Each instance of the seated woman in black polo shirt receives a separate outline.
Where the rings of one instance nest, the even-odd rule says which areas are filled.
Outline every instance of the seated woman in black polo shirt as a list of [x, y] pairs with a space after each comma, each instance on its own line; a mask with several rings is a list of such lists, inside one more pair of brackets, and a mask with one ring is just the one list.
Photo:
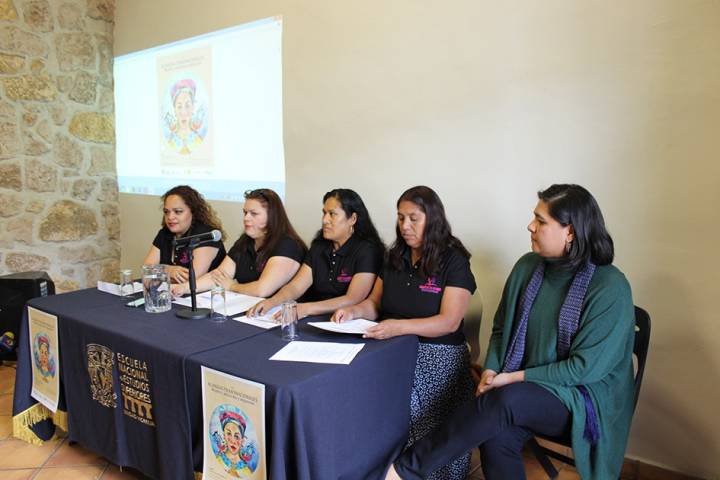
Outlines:
[[[144, 261], [144, 265], [154, 265], [159, 264], [166, 265], [169, 279], [174, 283], [181, 283], [188, 280], [189, 255], [186, 247], [182, 247], [173, 253], [173, 240], [182, 237], [206, 233], [216, 229], [222, 231], [222, 240], [226, 237], [222, 225], [211, 206], [206, 202], [202, 195], [190, 186], [182, 185], [172, 188], [163, 195], [163, 216], [162, 227], [158, 232]], [[193, 264], [196, 275], [200, 276], [217, 267], [225, 257], [226, 251], [222, 241], [208, 243], [193, 250]]]
[[[404, 191], [397, 203], [396, 240], [389, 252], [387, 261], [369, 297], [357, 305], [340, 309], [334, 313], [332, 320], [340, 322], [356, 318], [385, 319], [366, 331], [365, 338], [386, 339], [401, 335], [418, 335], [420, 339], [414, 382], [410, 398], [411, 418], [408, 445], [415, 443], [435, 427], [443, 423], [449, 414], [460, 404], [473, 396], [473, 383], [470, 375], [469, 356], [462, 330], [463, 319], [476, 286], [469, 262], [470, 254], [459, 239], [453, 236], [441, 201], [433, 190], [423, 185]], [[431, 478], [460, 480], [466, 478], [470, 457], [469, 453], [439, 469]]]
[[358, 303], [365, 299], [370, 292], [381, 267], [384, 247], [361, 198], [355, 191], [348, 189], [335, 189], [325, 194], [323, 198], [322, 229], [318, 232], [300, 269], [293, 279], [272, 297], [257, 304], [247, 313], [252, 316], [265, 314], [274, 307], [290, 300], [295, 300], [303, 296], [304, 302], [297, 305], [298, 317], [330, 313], [342, 307]]
[[[253, 296], [267, 297], [272, 295], [295, 275], [306, 253], [307, 248], [290, 223], [280, 198], [272, 189], [256, 189], [245, 193], [244, 214], [244, 232], [229, 251], [227, 256], [217, 268], [201, 277], [197, 281], [197, 291], [201, 292], [209, 289], [216, 285], [222, 285], [226, 290]], [[175, 296], [189, 293], [189, 283], [179, 285], [173, 286], [172, 291]]]

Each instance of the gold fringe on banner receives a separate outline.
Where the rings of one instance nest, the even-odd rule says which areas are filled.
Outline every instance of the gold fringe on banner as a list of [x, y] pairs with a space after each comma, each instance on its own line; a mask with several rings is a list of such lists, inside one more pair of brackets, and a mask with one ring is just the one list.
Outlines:
[[34, 445], [42, 446], [45, 442], [37, 437], [30, 427], [46, 419], [52, 419], [54, 424], [65, 431], [67, 431], [67, 412], [59, 410], [54, 414], [44, 405], [38, 403], [13, 417], [13, 436]]
[[197, 480], [202, 480], [203, 478], [203, 472], [194, 472], [194, 479]]

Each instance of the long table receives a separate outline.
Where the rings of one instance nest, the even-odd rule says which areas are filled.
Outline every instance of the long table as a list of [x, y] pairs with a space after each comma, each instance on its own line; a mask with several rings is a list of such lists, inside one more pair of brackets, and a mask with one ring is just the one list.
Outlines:
[[[141, 309], [127, 309], [120, 298], [90, 288], [82, 291], [30, 300], [29, 305], [58, 317], [61, 392], [60, 409], [68, 414], [60, 423], [67, 428], [69, 438], [100, 454], [119, 465], [133, 467], [154, 478], [189, 479], [202, 470], [202, 406], [200, 372], [202, 365], [233, 375], [264, 384], [269, 477], [273, 479], [352, 479], [379, 478], [385, 465], [403, 446], [409, 422], [409, 399], [418, 340], [410, 336], [383, 341], [365, 340], [363, 349], [349, 366], [270, 361], [269, 357], [285, 345], [276, 329], [268, 331], [232, 320], [219, 324], [204, 320], [189, 321], [176, 318], [173, 312], [150, 314]], [[31, 396], [31, 369], [26, 319], [21, 327], [13, 415], [23, 416], [37, 408]], [[112, 387], [98, 388], [97, 367], [90, 374], [90, 351], [106, 351], [113, 362], [104, 368], [112, 374]], [[300, 331], [303, 340], [343, 342], [359, 342], [357, 337], [322, 332], [302, 323]], [[53, 431], [51, 422], [36, 422], [31, 433], [39, 438], [49, 438]], [[121, 377], [127, 368], [134, 368], [145, 384], [134, 385]]]

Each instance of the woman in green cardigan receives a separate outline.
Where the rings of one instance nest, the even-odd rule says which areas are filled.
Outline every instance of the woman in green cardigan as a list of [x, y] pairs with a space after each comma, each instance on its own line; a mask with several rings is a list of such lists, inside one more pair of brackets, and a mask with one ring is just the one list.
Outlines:
[[554, 185], [538, 194], [539, 200], [528, 228], [533, 250], [517, 262], [506, 283], [495, 318], [485, 363], [475, 399], [461, 406], [445, 424], [404, 452], [389, 469], [386, 479], [421, 479], [475, 446], [480, 445], [483, 472], [486, 480], [526, 478], [521, 451], [525, 442], [535, 434], [571, 438], [577, 469], [583, 479], [615, 479], [619, 477], [633, 410], [633, 371], [634, 311], [630, 287], [625, 277], [612, 263], [614, 253], [612, 240], [605, 227], [603, 216], [593, 196], [583, 187], [576, 185]]

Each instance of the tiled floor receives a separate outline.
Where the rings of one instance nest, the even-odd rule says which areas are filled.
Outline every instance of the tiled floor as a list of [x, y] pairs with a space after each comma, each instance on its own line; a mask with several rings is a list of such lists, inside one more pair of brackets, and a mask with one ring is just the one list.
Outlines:
[[[15, 369], [7, 364], [0, 366], [0, 480], [99, 480], [140, 479], [145, 478], [138, 473], [126, 469], [122, 472], [115, 465], [76, 444], [71, 445], [65, 437], [56, 437], [41, 446], [34, 446], [12, 437], [12, 394], [14, 385]], [[547, 478], [539, 464], [528, 456], [525, 462], [528, 480], [543, 480]], [[557, 462], [556, 465], [560, 472], [559, 480], [572, 480], [580, 478], [573, 468]], [[469, 476], [468, 480], [478, 480], [483, 478], [478, 463], [478, 454], [476, 449], [473, 456], [473, 470]], [[634, 474], [623, 478], [641, 478], [644, 476]], [[643, 478], [659, 478], [652, 475]]]

